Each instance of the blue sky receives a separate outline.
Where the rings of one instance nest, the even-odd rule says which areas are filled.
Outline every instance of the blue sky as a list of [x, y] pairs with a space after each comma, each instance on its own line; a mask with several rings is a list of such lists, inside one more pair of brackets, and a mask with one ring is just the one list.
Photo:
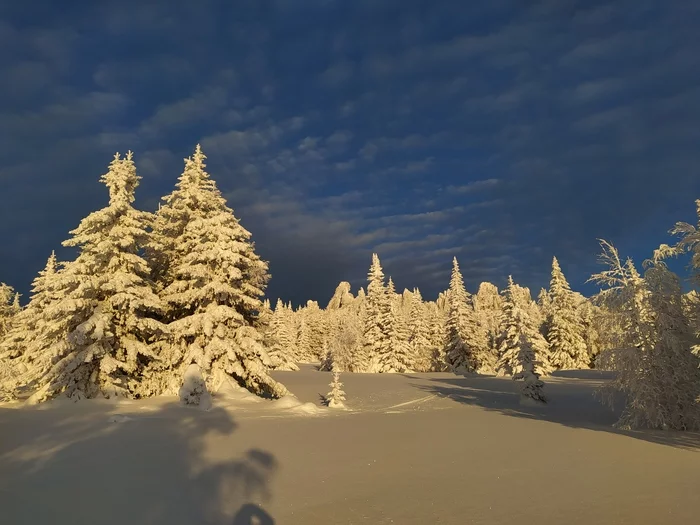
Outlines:
[[596, 269], [597, 238], [606, 238], [640, 263], [659, 243], [672, 241], [666, 232], [678, 220], [696, 222], [694, 201], [700, 195], [700, 4], [695, 0], [656, 1], [492, 0], [485, 2], [395, 0], [275, 0], [138, 2], [134, 1], [60, 2], [36, 0], [0, 4], [0, 240], [0, 279], [24, 292], [52, 249], [64, 258], [72, 255], [59, 245], [86, 214], [106, 204], [107, 192], [98, 181], [115, 151], [133, 150], [142, 179], [136, 205], [153, 211], [160, 197], [170, 191], [195, 144], [200, 141], [209, 159], [209, 170], [272, 268], [269, 295], [299, 302], [314, 298], [325, 304], [339, 280], [362, 284], [374, 250], [399, 288], [418, 286], [429, 299], [448, 286], [452, 255], [459, 258], [469, 291], [486, 279], [502, 287], [508, 274], [535, 291], [547, 283], [552, 256], [556, 254], [574, 290], [595, 291], [583, 282]]

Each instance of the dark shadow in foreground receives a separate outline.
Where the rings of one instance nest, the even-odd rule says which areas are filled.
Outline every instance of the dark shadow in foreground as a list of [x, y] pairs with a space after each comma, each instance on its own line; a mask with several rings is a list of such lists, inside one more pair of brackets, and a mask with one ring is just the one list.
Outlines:
[[137, 403], [124, 406], [98, 401], [83, 402], [15, 409], [0, 409], [0, 427], [4, 429], [0, 447], [0, 507], [7, 523], [51, 523], [56, 525], [82, 523], [101, 525], [195, 525], [223, 525], [255, 523], [274, 524], [272, 517], [252, 502], [265, 503], [271, 499], [268, 483], [278, 466], [274, 456], [263, 450], [239, 448], [232, 436], [238, 426], [228, 411], [218, 407], [206, 412], [173, 403], [159, 406]]
[[233, 525], [274, 525], [274, 520], [266, 511], [257, 505], [253, 504], [244, 504], [234, 518]]
[[609, 373], [587, 374], [573, 374], [583, 379], [569, 379], [566, 375], [559, 374], [543, 378], [545, 385], [544, 392], [548, 399], [546, 404], [522, 405], [519, 390], [521, 383], [505, 378], [481, 376], [429, 379], [430, 384], [415, 384], [416, 388], [461, 403], [480, 407], [485, 410], [497, 412], [508, 416], [540, 420], [556, 423], [569, 427], [608, 432], [659, 444], [688, 449], [700, 449], [700, 433], [694, 432], [652, 430], [631, 431], [618, 429], [613, 426], [619, 418], [623, 403], [623, 396], [617, 396], [614, 411], [603, 405], [593, 396], [597, 387], [603, 384]]

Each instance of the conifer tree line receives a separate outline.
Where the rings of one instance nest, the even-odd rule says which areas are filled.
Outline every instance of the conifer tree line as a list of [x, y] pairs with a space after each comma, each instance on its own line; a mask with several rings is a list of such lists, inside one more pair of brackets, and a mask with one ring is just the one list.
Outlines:
[[[516, 284], [510, 276], [502, 292], [492, 283], [481, 283], [474, 295], [466, 290], [458, 262], [455, 257], [449, 287], [433, 301], [424, 301], [418, 288], [397, 293], [392, 278], [386, 279], [378, 255], [373, 254], [366, 287], [353, 296], [349, 282], [341, 282], [324, 310], [314, 300], [296, 310], [280, 301], [267, 315], [279, 317], [280, 323], [266, 325], [269, 340], [279, 342], [274, 358], [280, 363], [321, 361], [321, 370], [368, 373], [453, 372], [460, 374], [489, 374], [521, 380], [521, 395], [541, 403], [546, 401], [542, 379], [556, 370], [596, 368], [616, 372], [615, 379], [597, 393], [610, 406], [617, 393], [625, 393], [625, 408], [618, 424], [621, 428], [647, 428], [700, 429], [700, 299], [695, 291], [683, 293], [680, 278], [668, 269], [663, 259], [691, 251], [696, 283], [700, 283], [700, 229], [680, 222], [672, 231], [683, 238], [674, 246], [662, 245], [645, 264], [644, 277], [638, 273], [631, 259], [622, 263], [613, 245], [601, 240], [601, 262], [609, 268], [590, 277], [602, 286], [600, 292], [589, 299], [571, 289], [557, 258], [553, 257], [549, 289], [541, 289], [535, 302], [528, 288]], [[282, 356], [286, 347], [288, 359]]]

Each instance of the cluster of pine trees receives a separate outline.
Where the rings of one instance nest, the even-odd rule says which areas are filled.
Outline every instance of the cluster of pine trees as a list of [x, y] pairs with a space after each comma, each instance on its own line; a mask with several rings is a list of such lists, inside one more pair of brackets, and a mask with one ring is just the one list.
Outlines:
[[257, 394], [280, 397], [288, 391], [268, 375], [272, 365], [264, 347], [260, 313], [263, 309], [262, 297], [269, 277], [267, 264], [256, 254], [250, 233], [240, 224], [205, 169], [205, 156], [198, 145], [192, 157], [185, 159], [185, 167], [172, 193], [166, 196], [155, 215], [133, 208], [134, 194], [140, 180], [131, 153], [121, 158], [118, 153], [101, 179], [109, 190], [109, 205], [83, 219], [63, 246], [77, 247], [77, 257], [71, 261], [57, 261], [53, 253], [33, 283], [31, 300], [21, 309], [17, 297], [7, 285], [0, 288], [0, 391], [3, 397], [40, 402], [62, 394], [72, 398], [107, 396], [145, 397], [164, 393], [178, 394], [186, 373], [191, 377], [193, 363], [212, 392], [230, 377]]

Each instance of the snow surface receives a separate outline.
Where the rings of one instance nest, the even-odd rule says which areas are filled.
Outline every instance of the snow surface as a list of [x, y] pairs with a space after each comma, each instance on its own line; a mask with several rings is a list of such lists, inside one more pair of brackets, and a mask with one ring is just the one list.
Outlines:
[[624, 432], [611, 428], [619, 415], [608, 411], [591, 397], [594, 387], [610, 379], [610, 374], [590, 370], [558, 372], [545, 381], [549, 404], [530, 406], [520, 404], [519, 385], [509, 378], [456, 376], [448, 373], [404, 374], [343, 374], [348, 412], [322, 408], [320, 394], [326, 391], [332, 375], [301, 364], [301, 371], [272, 374], [295, 394], [272, 402], [252, 396], [233, 384], [225, 384], [215, 397], [209, 412], [183, 406], [175, 396], [136, 401], [87, 400], [76, 403], [59, 401], [31, 407], [5, 405], [0, 408], [0, 523], [209, 525], [296, 524], [511, 524], [646, 524], [695, 523], [700, 512], [697, 488], [700, 481], [700, 434], [669, 432]]

